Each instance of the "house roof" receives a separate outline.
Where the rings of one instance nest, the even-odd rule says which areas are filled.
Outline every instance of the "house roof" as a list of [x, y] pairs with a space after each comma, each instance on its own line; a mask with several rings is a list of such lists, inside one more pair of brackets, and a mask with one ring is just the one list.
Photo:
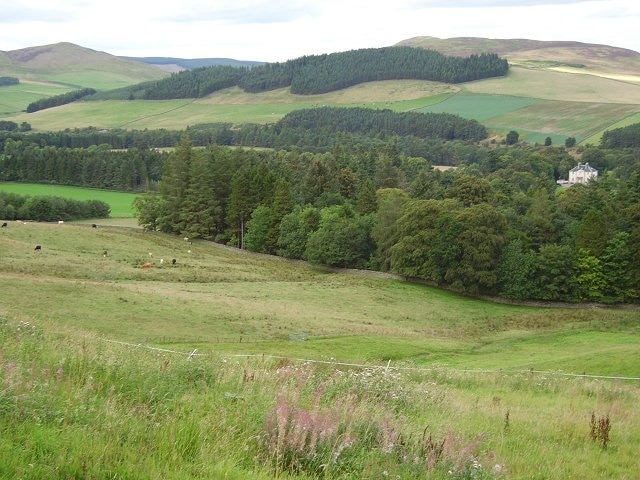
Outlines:
[[593, 173], [597, 173], [597, 170], [589, 165], [588, 163], [582, 164], [579, 163], [578, 165], [570, 170], [570, 172], [578, 172], [580, 171]]

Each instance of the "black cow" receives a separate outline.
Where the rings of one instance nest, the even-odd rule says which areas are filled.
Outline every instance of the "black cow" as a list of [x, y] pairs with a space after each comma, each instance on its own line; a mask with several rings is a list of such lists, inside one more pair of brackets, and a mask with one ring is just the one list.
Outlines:
[[3, 222], [1, 227], [3, 228], [8, 227], [8, 223], [7, 222]]
[[97, 223], [96, 225], [95, 223], [90, 226], [93, 228], [97, 228]]
[[174, 265], [176, 264], [176, 260], [174, 257], [171, 262], [173, 266]]
[[106, 257], [107, 257], [108, 253], [109, 252], [105, 249], [103, 252], [103, 256]]
[[34, 251], [42, 251], [42, 246], [40, 245], [36, 245], [34, 249]]

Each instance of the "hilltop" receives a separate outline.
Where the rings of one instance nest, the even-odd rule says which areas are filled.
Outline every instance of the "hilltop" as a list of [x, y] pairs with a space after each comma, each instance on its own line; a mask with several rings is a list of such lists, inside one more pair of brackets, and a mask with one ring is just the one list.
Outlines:
[[165, 77], [166, 73], [150, 65], [117, 57], [108, 53], [94, 50], [66, 42], [47, 45], [30, 47], [17, 50], [0, 52], [0, 76], [14, 76], [27, 81], [37, 81], [54, 82], [76, 87], [91, 87], [99, 89], [114, 88], [151, 80], [155, 80]]
[[444, 39], [427, 36], [418, 36], [401, 41], [397, 45], [418, 47], [436, 50], [446, 55], [465, 56], [487, 52], [495, 53], [507, 59], [511, 64], [556, 69], [565, 67], [601, 73], [614, 73], [640, 76], [640, 53], [632, 50], [606, 45], [585, 43], [574, 41], [543, 41], [523, 39], [495, 39], [472, 37], [459, 37]]

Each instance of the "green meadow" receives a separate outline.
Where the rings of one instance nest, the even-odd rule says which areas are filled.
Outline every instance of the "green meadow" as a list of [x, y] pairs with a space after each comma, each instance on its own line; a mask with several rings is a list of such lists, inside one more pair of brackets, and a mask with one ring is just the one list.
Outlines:
[[74, 89], [66, 85], [40, 82], [22, 82], [16, 85], [6, 86], [0, 87], [0, 118], [9, 115], [14, 115], [25, 111], [28, 104], [42, 98], [62, 94]]
[[95, 189], [48, 184], [12, 183], [14, 182], [0, 182], [0, 191], [32, 196], [54, 196], [83, 201], [88, 200], [99, 200], [108, 204], [111, 207], [110, 218], [130, 218], [134, 216], [134, 210], [132, 204], [137, 195], [132, 193]]
[[462, 479], [633, 478], [639, 468], [640, 418], [637, 407], [640, 390], [640, 317], [637, 310], [572, 306], [525, 306], [501, 304], [365, 272], [333, 271], [213, 244], [122, 227], [10, 222], [0, 233], [0, 423], [2, 427], [0, 476], [4, 478], [296, 478], [451, 478]]

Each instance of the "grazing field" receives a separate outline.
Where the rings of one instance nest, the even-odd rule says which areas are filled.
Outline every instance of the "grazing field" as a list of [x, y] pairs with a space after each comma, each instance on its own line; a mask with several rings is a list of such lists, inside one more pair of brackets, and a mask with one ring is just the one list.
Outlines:
[[441, 101], [449, 95], [459, 90], [456, 86], [424, 81], [387, 81], [363, 84], [329, 94], [303, 96], [290, 94], [287, 88], [256, 94], [246, 94], [236, 87], [217, 92], [203, 99], [192, 99], [157, 101], [84, 101], [28, 114], [20, 114], [7, 118], [16, 122], [28, 121], [35, 130], [59, 130], [67, 128], [80, 128], [92, 126], [102, 128], [160, 128], [181, 129], [189, 125], [218, 122], [245, 123], [272, 123], [293, 110], [323, 105], [357, 106], [375, 108], [387, 108], [397, 111], [406, 111]]
[[[606, 478], [632, 479], [639, 468], [640, 416], [637, 407], [640, 391], [638, 380], [573, 377], [565, 373], [638, 377], [640, 320], [637, 311], [593, 308], [542, 308], [497, 304], [397, 280], [347, 272], [328, 272], [299, 263], [243, 252], [212, 244], [123, 228], [10, 222], [0, 233], [0, 407], [2, 478], [334, 478], [453, 478], [457, 479]], [[42, 244], [42, 252], [33, 252], [34, 243]], [[336, 360], [359, 365], [339, 365]]]
[[22, 82], [16, 85], [6, 86], [0, 87], [0, 119], [9, 115], [14, 115], [25, 111], [27, 106], [31, 103], [42, 98], [65, 93], [74, 89], [66, 85], [40, 82]]
[[507, 76], [465, 83], [464, 90], [473, 93], [508, 95], [523, 97], [529, 97], [550, 100], [580, 102], [616, 103], [634, 105], [640, 105], [640, 85], [595, 76], [565, 73], [546, 70], [511, 67]]
[[137, 195], [132, 193], [76, 187], [47, 184], [34, 184], [26, 183], [0, 182], [0, 191], [15, 193], [20, 195], [41, 196], [54, 196], [83, 201], [88, 200], [98, 200], [103, 201], [111, 207], [110, 217], [115, 218], [130, 218], [134, 216], [134, 210], [132, 204]]
[[512, 97], [501, 95], [483, 95], [463, 93], [459, 93], [436, 105], [425, 107], [416, 111], [423, 112], [451, 113], [474, 119], [484, 124], [494, 118], [541, 102], [537, 99], [524, 97]]
[[517, 130], [521, 139], [532, 143], [536, 142], [543, 143], [547, 136], [552, 138], [553, 143], [562, 144], [567, 137], [572, 136], [580, 142], [590, 138], [598, 132], [617, 124], [619, 118], [633, 119], [639, 107], [635, 105], [630, 105], [606, 103], [568, 102], [535, 99], [528, 97], [512, 97], [504, 95], [474, 94], [462, 92], [450, 97], [441, 103], [419, 109], [416, 111], [450, 113], [477, 120], [485, 125], [492, 132], [504, 135], [510, 130]]

